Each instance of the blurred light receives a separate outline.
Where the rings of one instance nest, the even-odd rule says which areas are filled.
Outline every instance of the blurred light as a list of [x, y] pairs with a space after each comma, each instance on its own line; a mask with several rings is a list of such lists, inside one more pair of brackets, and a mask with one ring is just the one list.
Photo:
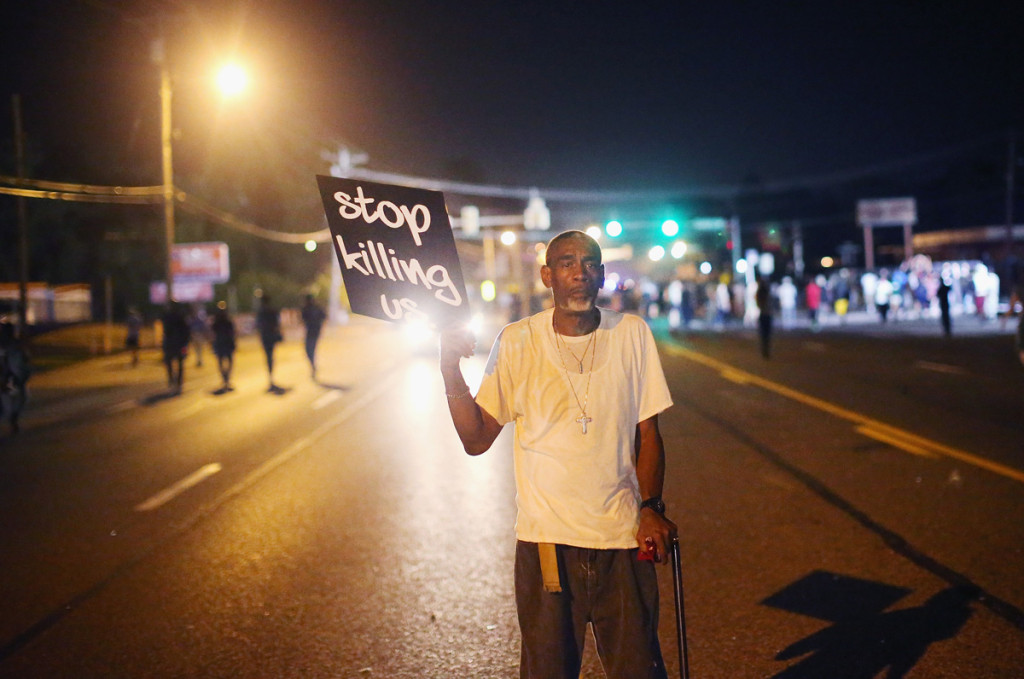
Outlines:
[[702, 274], [707, 275], [711, 273], [713, 267], [709, 261], [705, 261], [700, 264], [699, 270]]
[[661, 260], [665, 255], [665, 248], [659, 245], [656, 245], [649, 250], [648, 254], [648, 258], [652, 261], [656, 262]]
[[312, 240], [307, 240], [304, 245], [305, 250], [308, 252], [313, 252], [317, 249], [317, 245], [316, 241]]
[[620, 280], [620, 276], [616, 273], [612, 272], [607, 275], [605, 279], [604, 285], [604, 289], [609, 292], [614, 291], [618, 285]]
[[599, 241], [603, 234], [600, 228], [596, 226], [590, 226], [586, 228], [585, 232], [591, 237], [595, 240]]
[[513, 231], [505, 231], [501, 233], [500, 239], [501, 243], [507, 246], [509, 246], [515, 243], [517, 239], [516, 233]]
[[546, 244], [537, 242], [534, 246], [535, 254], [536, 252], [535, 260], [538, 265], [542, 266], [546, 264]]
[[676, 241], [671, 247], [670, 253], [673, 258], [678, 259], [682, 258], [686, 254], [688, 245], [683, 241]]
[[615, 238], [621, 235], [623, 231], [623, 227], [621, 223], [617, 220], [613, 220], [606, 223], [605, 231], [609, 237]]
[[484, 327], [484, 318], [482, 314], [477, 313], [472, 315], [467, 325], [467, 329], [475, 336], [479, 336]]
[[483, 280], [480, 285], [480, 289], [481, 299], [487, 302], [493, 301], [496, 297], [496, 287], [494, 282], [490, 280]]
[[736, 272], [740, 274], [745, 274], [748, 269], [748, 265], [747, 260], [741, 259], [736, 262]]
[[834, 259], [829, 256], [825, 256], [821, 258], [821, 266], [824, 268], [831, 268], [834, 264]]
[[418, 349], [430, 343], [433, 339], [433, 331], [425, 320], [411, 319], [407, 319], [401, 326], [403, 335], [410, 347]]
[[663, 234], [669, 237], [675, 237], [679, 232], [679, 225], [674, 219], [667, 219], [662, 224], [661, 229]]
[[228, 96], [233, 96], [238, 94], [246, 88], [247, 84], [247, 76], [244, 70], [236, 64], [227, 64], [220, 69], [217, 76], [217, 81], [218, 87], [222, 93]]

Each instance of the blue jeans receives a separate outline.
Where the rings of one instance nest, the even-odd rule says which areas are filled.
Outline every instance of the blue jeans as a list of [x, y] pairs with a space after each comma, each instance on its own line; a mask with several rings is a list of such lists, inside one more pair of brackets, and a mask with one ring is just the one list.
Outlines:
[[598, 653], [608, 679], [666, 679], [666, 673], [658, 639], [658, 584], [653, 562], [637, 560], [637, 549], [590, 549], [556, 545], [562, 593], [549, 593], [543, 587], [537, 544], [519, 541], [516, 549], [515, 572], [515, 591], [522, 640], [520, 674], [521, 679], [579, 679], [587, 622], [591, 623]]

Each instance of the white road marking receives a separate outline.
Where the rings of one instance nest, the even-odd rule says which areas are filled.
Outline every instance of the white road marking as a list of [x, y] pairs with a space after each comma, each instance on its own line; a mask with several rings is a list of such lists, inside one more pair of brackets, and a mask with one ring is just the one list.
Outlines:
[[180, 494], [198, 484], [207, 478], [221, 471], [222, 467], [219, 463], [212, 463], [202, 467], [195, 472], [149, 498], [135, 507], [135, 511], [141, 512], [154, 510], [172, 500]]
[[958, 374], [963, 375], [968, 374], [968, 371], [960, 367], [950, 365], [919, 360], [914, 363], [914, 366], [922, 369], [949, 374]]
[[341, 398], [341, 392], [336, 390], [331, 390], [315, 400], [311, 406], [313, 410], [318, 410]]
[[389, 373], [381, 381], [371, 387], [359, 397], [345, 405], [344, 409], [329, 420], [323, 423], [307, 435], [293, 442], [273, 457], [267, 460], [222, 494], [217, 499], [208, 509], [213, 509], [242, 492], [316, 442], [338, 428], [342, 424], [357, 414], [366, 406], [394, 386], [400, 375], [396, 373]]
[[167, 418], [168, 421], [174, 422], [188, 417], [208, 407], [209, 403], [205, 400], [201, 400], [181, 409], [180, 411], [170, 414]]

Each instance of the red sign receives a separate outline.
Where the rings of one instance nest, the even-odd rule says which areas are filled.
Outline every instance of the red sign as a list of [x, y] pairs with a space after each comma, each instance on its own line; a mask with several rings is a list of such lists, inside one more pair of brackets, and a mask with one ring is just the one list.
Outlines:
[[[200, 303], [209, 302], [214, 299], [213, 283], [198, 281], [182, 281], [176, 280], [173, 284], [173, 297], [174, 301], [185, 303]], [[163, 280], [150, 283], [150, 303], [160, 305], [167, 303], [166, 284]]]
[[228, 246], [222, 242], [176, 244], [173, 248], [171, 265], [174, 282], [198, 282], [221, 283], [228, 281], [230, 277]]

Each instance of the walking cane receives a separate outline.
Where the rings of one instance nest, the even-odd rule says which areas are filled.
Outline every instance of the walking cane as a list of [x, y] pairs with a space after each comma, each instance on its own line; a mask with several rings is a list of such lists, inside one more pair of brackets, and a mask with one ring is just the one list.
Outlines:
[[672, 548], [673, 576], [675, 599], [676, 622], [678, 637], [680, 679], [689, 679], [688, 658], [688, 652], [686, 638], [682, 575], [679, 542], [678, 537], [673, 539]]

